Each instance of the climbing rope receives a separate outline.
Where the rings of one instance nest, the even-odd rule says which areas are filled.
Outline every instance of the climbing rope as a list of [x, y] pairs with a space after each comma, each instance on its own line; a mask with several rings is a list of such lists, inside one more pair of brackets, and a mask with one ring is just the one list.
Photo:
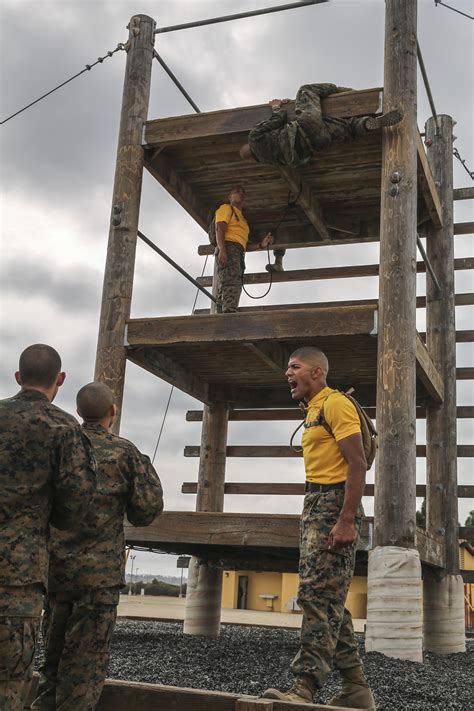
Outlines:
[[[152, 459], [152, 464], [154, 463], [155, 459], [161, 439], [162, 434], [166, 420], [171, 401], [174, 391], [174, 386], [171, 386], [168, 399], [162, 421], [154, 451]], [[199, 287], [196, 292], [193, 304], [191, 311], [191, 315], [193, 313], [196, 305], [200, 290]], [[201, 277], [203, 276], [207, 265], [208, 257], [207, 255], [206, 257], [201, 275]]]
[[84, 69], [41, 96], [28, 104], [5, 119], [0, 122], [0, 125], [5, 123], [28, 109], [56, 91], [80, 76], [84, 73], [90, 70], [98, 64], [101, 64], [106, 59], [113, 56], [116, 52], [125, 50], [126, 45], [120, 42], [115, 49], [106, 53], [103, 57], [99, 57], [93, 64], [87, 64]]

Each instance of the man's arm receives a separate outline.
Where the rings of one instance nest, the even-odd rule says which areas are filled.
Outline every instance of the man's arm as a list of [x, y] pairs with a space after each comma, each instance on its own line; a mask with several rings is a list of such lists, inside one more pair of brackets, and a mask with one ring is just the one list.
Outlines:
[[345, 491], [344, 503], [337, 522], [329, 534], [328, 549], [340, 549], [353, 543], [357, 535], [355, 524], [355, 517], [365, 489], [366, 469], [366, 463], [361, 434], [357, 433], [342, 439], [337, 442], [342, 455], [348, 464], [348, 470]]
[[269, 232], [259, 243], [252, 242], [248, 242], [246, 247], [246, 251], [250, 252], [252, 251], [256, 251], [265, 249], [273, 244], [274, 239], [273, 235]]
[[216, 241], [218, 249], [218, 260], [221, 267], [225, 268], [227, 265], [227, 260], [228, 260], [226, 247], [225, 244], [225, 236], [228, 226], [226, 222], [222, 221], [216, 223]]
[[66, 530], [72, 528], [84, 517], [91, 503], [96, 485], [96, 464], [90, 442], [78, 424], [72, 425], [64, 429], [55, 454], [55, 474], [53, 484], [53, 499], [50, 520], [51, 525], [61, 530]]
[[130, 477], [132, 485], [132, 491], [126, 507], [126, 514], [130, 523], [135, 526], [145, 526], [150, 524], [156, 516], [160, 514], [163, 510], [163, 492], [160, 480], [148, 456], [141, 454], [134, 446], [130, 453], [130, 461], [129, 465]]

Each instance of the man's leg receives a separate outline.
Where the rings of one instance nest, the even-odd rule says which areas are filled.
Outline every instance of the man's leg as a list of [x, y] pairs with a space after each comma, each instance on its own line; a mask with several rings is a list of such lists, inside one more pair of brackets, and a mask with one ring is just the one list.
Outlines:
[[270, 263], [266, 265], [266, 270], [269, 272], [284, 272], [283, 262], [283, 258], [287, 250], [279, 248], [275, 248], [273, 252], [275, 259], [274, 265]]
[[219, 285], [219, 290], [217, 300], [221, 304], [222, 312], [235, 312], [237, 311], [242, 289], [244, 268], [244, 256], [243, 249], [238, 245], [228, 241], [226, 245], [228, 260], [226, 268], [218, 267]]
[[5, 711], [22, 711], [29, 689], [32, 677], [35, 648], [42, 606], [43, 590], [42, 586], [38, 584], [21, 587], [0, 587], [0, 710]]
[[318, 151], [327, 147], [331, 141], [331, 135], [322, 117], [321, 99], [328, 95], [337, 91], [337, 87], [332, 84], [308, 84], [300, 87], [295, 100], [295, 116], [299, 127], [302, 131], [304, 140], [308, 141], [314, 150]]
[[[306, 687], [313, 696], [315, 690], [323, 686], [331, 670], [344, 612], [344, 605], [354, 569], [356, 542], [339, 552], [334, 552], [326, 549], [329, 533], [338, 519], [344, 498], [344, 490], [335, 490], [319, 494], [306, 494], [300, 529], [300, 553], [298, 603], [303, 612], [303, 617], [299, 650], [291, 665], [291, 670], [296, 679], [294, 689], [298, 692], [298, 688]], [[269, 690], [263, 695], [267, 698], [291, 698], [275, 690]], [[307, 692], [302, 699], [307, 700]]]
[[395, 109], [379, 116], [373, 117], [363, 116], [365, 117], [357, 117], [347, 120], [350, 124], [354, 137], [357, 137], [376, 130], [380, 130], [381, 128], [393, 126], [399, 123], [403, 118], [403, 112], [397, 109]]
[[31, 708], [37, 711], [56, 711], [56, 692], [58, 677], [58, 671], [62, 656], [70, 617], [72, 610], [72, 603], [68, 601], [59, 602], [55, 596], [46, 596], [42, 624], [42, 633], [45, 651], [44, 660], [39, 670], [40, 676], [36, 698]]
[[75, 711], [79, 709], [94, 709], [99, 699], [105, 679], [108, 665], [110, 645], [115, 622], [119, 593], [115, 590], [97, 590], [85, 595], [73, 603], [58, 671], [56, 690], [56, 711]]

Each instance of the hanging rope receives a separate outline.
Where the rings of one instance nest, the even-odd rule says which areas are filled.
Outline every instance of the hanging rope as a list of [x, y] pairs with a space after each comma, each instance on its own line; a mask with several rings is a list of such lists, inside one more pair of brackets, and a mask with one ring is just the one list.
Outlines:
[[111, 57], [117, 52], [125, 49], [125, 44], [119, 43], [114, 51], [108, 51], [103, 57], [99, 57], [93, 64], [85, 65], [85, 68], [38, 98], [28, 104], [5, 119], [0, 122], [0, 126], [20, 114], [69, 83], [94, 67], [98, 64], [101, 64], [106, 58]]
[[[161, 439], [162, 434], [166, 420], [171, 401], [174, 391], [174, 386], [171, 386], [168, 399], [162, 421], [154, 451], [152, 459], [152, 464], [154, 463], [157, 452]], [[199, 287], [196, 292], [193, 304], [191, 311], [191, 315], [193, 313], [196, 305], [200, 290]], [[201, 275], [201, 277], [203, 276], [207, 265], [208, 257], [207, 255], [206, 257]]]

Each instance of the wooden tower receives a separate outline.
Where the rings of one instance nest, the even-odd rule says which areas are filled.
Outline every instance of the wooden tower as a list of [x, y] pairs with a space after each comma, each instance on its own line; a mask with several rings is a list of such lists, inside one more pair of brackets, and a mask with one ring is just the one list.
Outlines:
[[[444, 115], [428, 121], [424, 147], [416, 123], [416, 0], [386, 0], [385, 87], [334, 95], [322, 102], [325, 113], [344, 117], [373, 114], [401, 106], [405, 117], [399, 125], [326, 150], [301, 170], [241, 162], [237, 151], [253, 125], [269, 115], [265, 105], [147, 121], [155, 22], [139, 14], [131, 20], [95, 378], [110, 384], [121, 404], [127, 359], [202, 401], [204, 410], [188, 412], [188, 420], [202, 420], [201, 446], [186, 448], [185, 455], [199, 457], [198, 483], [183, 483], [183, 491], [197, 494], [196, 512], [167, 512], [148, 528], [127, 528], [128, 543], [152, 549], [194, 555], [189, 577], [185, 632], [214, 635], [219, 632], [222, 568], [297, 571], [299, 516], [222, 513], [226, 493], [303, 493], [303, 485], [258, 483], [234, 484], [225, 482], [226, 457], [296, 456], [288, 446], [227, 446], [229, 420], [275, 421], [299, 419], [283, 375], [290, 352], [302, 344], [317, 344], [330, 358], [332, 386], [355, 387], [357, 397], [376, 417], [381, 442], [375, 482], [365, 493], [375, 496], [374, 549], [369, 555], [369, 602], [368, 637], [371, 649], [420, 660], [422, 645], [422, 568], [424, 577], [425, 647], [439, 652], [460, 651], [465, 641], [457, 616], [463, 588], [458, 568], [457, 494], [473, 497], [473, 487], [457, 487], [456, 456], [472, 456], [472, 447], [456, 446], [456, 417], [472, 416], [472, 408], [456, 408], [456, 377], [473, 377], [455, 370], [456, 341], [472, 340], [473, 332], [454, 332], [455, 304], [473, 303], [473, 295], [454, 295], [454, 270], [472, 268], [472, 259], [454, 260], [453, 235], [471, 229], [453, 226], [452, 119]], [[184, 317], [129, 319], [143, 166], [206, 231], [208, 209], [222, 197], [223, 187], [242, 182], [248, 187], [248, 219], [258, 236], [277, 223], [291, 190], [299, 202], [276, 233], [277, 245], [292, 249], [380, 241], [380, 264], [306, 269], [274, 274], [274, 282], [379, 276], [379, 301], [352, 301], [243, 308], [236, 314], [195, 313]], [[391, 644], [377, 614], [378, 601], [384, 596], [383, 616], [389, 620], [405, 583], [410, 589], [409, 652], [402, 654], [404, 628]], [[415, 528], [416, 496], [427, 495], [427, 531]], [[416, 274], [433, 269], [440, 289], [427, 277], [427, 297], [416, 297]], [[416, 456], [427, 458], [427, 487], [416, 485]], [[427, 446], [416, 444], [416, 417], [427, 420]], [[427, 239], [427, 261], [417, 261], [417, 231]], [[416, 332], [416, 308], [426, 308], [427, 332]], [[267, 272], [245, 275], [248, 284], [268, 282]], [[471, 189], [454, 192], [454, 198], [474, 197]], [[367, 566], [367, 553], [359, 552], [358, 567]], [[210, 245], [203, 245], [199, 254], [210, 254]], [[210, 286], [213, 279], [204, 277], [200, 284]], [[393, 576], [393, 555], [399, 575]]]

